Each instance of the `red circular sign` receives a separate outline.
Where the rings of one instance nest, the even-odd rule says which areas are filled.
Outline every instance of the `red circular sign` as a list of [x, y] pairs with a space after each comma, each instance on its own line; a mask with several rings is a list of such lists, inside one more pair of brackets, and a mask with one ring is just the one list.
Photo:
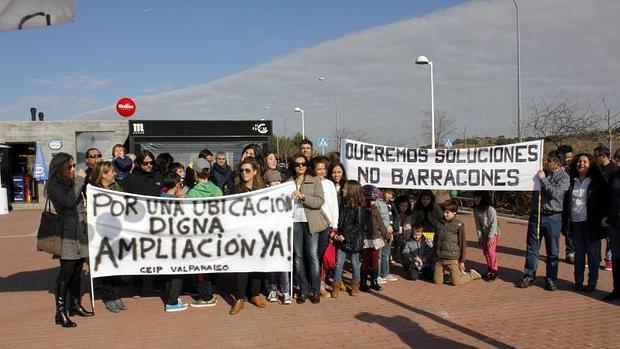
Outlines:
[[130, 117], [135, 113], [136, 109], [136, 104], [131, 98], [125, 97], [119, 100], [116, 104], [116, 109], [120, 116], [126, 118]]

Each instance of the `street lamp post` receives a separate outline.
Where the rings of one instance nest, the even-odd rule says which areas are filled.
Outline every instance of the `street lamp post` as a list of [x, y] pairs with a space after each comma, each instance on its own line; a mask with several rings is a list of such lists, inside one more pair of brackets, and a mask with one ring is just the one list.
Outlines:
[[[338, 134], [338, 126], [339, 128], [338, 120], [339, 116], [338, 105], [337, 90], [335, 85], [332, 85], [333, 89], [334, 96], [335, 116], [335, 126], [337, 136]], [[318, 80], [322, 82], [327, 80], [327, 78], [323, 77], [319, 77]]]
[[425, 56], [418, 56], [415, 61], [416, 64], [423, 65], [430, 65], [430, 79], [431, 101], [431, 149], [435, 149], [436, 144], [435, 135], [435, 130], [434, 95], [434, 87], [433, 70], [433, 66], [432, 62]]
[[519, 142], [522, 142], [521, 117], [521, 93], [520, 70], [520, 41], [519, 18], [519, 8], [516, 0], [512, 0], [515, 6], [516, 14], [516, 44], [517, 66], [517, 126], [518, 138]]
[[299, 107], [295, 107], [294, 110], [294, 112], [299, 112], [301, 113], [302, 123], [302, 139], [305, 139], [305, 123], [304, 114], [304, 110]]

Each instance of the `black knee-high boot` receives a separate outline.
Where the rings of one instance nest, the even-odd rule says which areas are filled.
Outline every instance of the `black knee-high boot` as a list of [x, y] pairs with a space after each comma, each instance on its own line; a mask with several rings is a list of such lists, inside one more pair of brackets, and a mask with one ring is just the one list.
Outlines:
[[371, 284], [370, 288], [376, 291], [381, 291], [382, 289], [382, 287], [378, 284], [377, 280], [378, 274], [378, 270], [374, 269], [373, 269], [370, 274], [371, 280]]
[[78, 325], [72, 321], [67, 314], [67, 301], [66, 297], [67, 293], [67, 284], [64, 282], [57, 282], [55, 301], [56, 301], [56, 306], [55, 323], [64, 327], [75, 327]]
[[71, 282], [70, 297], [71, 299], [69, 307], [69, 315], [72, 316], [77, 315], [82, 317], [86, 317], [93, 316], [94, 313], [85, 309], [81, 304], [81, 275], [82, 273], [80, 269], [79, 274], [74, 276]]
[[366, 270], [361, 270], [360, 277], [360, 291], [365, 292], [369, 292], [368, 279], [368, 271]]

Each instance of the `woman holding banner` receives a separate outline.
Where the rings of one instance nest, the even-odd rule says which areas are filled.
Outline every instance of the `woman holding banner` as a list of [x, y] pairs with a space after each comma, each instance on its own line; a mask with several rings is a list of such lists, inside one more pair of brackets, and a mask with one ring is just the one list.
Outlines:
[[[246, 293], [249, 295], [249, 302], [260, 308], [265, 308], [266, 304], [260, 294], [263, 277], [263, 273], [253, 273], [236, 273], [233, 291], [233, 295], [235, 301], [229, 312], [230, 315], [235, 315], [244, 308]], [[230, 195], [248, 192], [264, 188], [264, 183], [260, 171], [261, 167], [254, 157], [248, 157], [241, 161], [238, 166], [237, 176], [234, 184], [228, 193]]]
[[[300, 290], [297, 300], [298, 305], [304, 303], [309, 296], [312, 303], [316, 304], [320, 302], [320, 271], [318, 251], [319, 233], [327, 229], [329, 222], [321, 209], [325, 201], [322, 183], [317, 178], [307, 174], [309, 164], [307, 157], [297, 152], [291, 159], [289, 170], [291, 177], [297, 189], [291, 194], [295, 201], [293, 233], [294, 257], [296, 278], [300, 286]], [[310, 275], [310, 281], [306, 276]], [[306, 259], [309, 265], [305, 264]]]
[[[84, 261], [88, 254], [88, 239], [84, 222], [79, 217], [78, 208], [83, 198], [82, 194], [83, 182], [75, 179], [75, 162], [71, 155], [62, 152], [55, 155], [50, 163], [50, 178], [46, 188], [46, 194], [51, 201], [60, 219], [62, 228], [61, 235], [61, 252], [59, 256], [60, 262], [60, 271], [56, 280], [56, 291], [55, 300], [56, 306], [55, 323], [64, 327], [74, 327], [78, 326], [68, 317], [67, 310], [71, 316], [76, 315], [84, 317], [94, 315], [81, 306], [81, 278]], [[71, 298], [70, 305], [67, 305], [67, 292]]]
[[[565, 218], [570, 217], [570, 229], [575, 247], [574, 275], [575, 283], [574, 290], [591, 292], [595, 290], [598, 279], [598, 266], [601, 260], [601, 239], [605, 237], [601, 222], [604, 212], [604, 207], [606, 198], [607, 184], [599, 167], [595, 166], [592, 155], [583, 153], [577, 155], [570, 164], [569, 171], [571, 182], [570, 188], [565, 198], [564, 213]], [[593, 266], [588, 269], [588, 283], [586, 287], [583, 286], [586, 257], [588, 265]]]
[[[154, 169], [154, 165], [155, 157], [153, 153], [147, 150], [142, 150], [137, 156], [135, 160], [135, 168], [132, 172], [121, 184], [124, 190], [129, 193], [156, 197], [160, 197], [163, 179]], [[145, 279], [150, 280], [150, 277], [140, 276], [132, 276], [133, 292], [133, 298], [140, 298], [145, 292]]]
[[[106, 307], [110, 312], [117, 313], [126, 308], [121, 299], [120, 294], [120, 286], [121, 282], [120, 277], [116, 276], [102, 277], [100, 281], [101, 287], [101, 297]], [[91, 184], [98, 187], [115, 191], [123, 191], [119, 184], [116, 181], [116, 173], [114, 165], [111, 161], [103, 161], [95, 165], [91, 177]]]

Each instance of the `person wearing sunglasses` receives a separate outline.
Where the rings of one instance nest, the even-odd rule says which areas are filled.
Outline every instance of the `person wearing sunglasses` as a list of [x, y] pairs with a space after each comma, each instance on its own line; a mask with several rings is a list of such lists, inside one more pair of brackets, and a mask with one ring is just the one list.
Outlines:
[[[87, 167], [83, 173], [82, 171], [80, 176], [84, 177], [84, 172], [85, 174], [84, 183], [91, 183], [91, 175], [94, 168], [96, 164], [102, 162], [103, 160], [102, 154], [100, 150], [96, 148], [89, 148], [85, 154], [85, 163]], [[86, 195], [86, 187], [84, 186], [83, 190], [83, 194]]]
[[300, 288], [297, 300], [297, 304], [303, 304], [308, 297], [314, 305], [320, 302], [320, 268], [318, 252], [319, 233], [326, 230], [331, 223], [321, 209], [325, 202], [323, 187], [319, 179], [309, 174], [309, 166], [308, 159], [300, 153], [296, 153], [292, 158], [289, 166], [290, 180], [294, 181], [296, 189], [291, 195], [295, 201], [294, 214], [293, 236], [295, 272]]
[[163, 179], [160, 174], [154, 171], [154, 154], [147, 150], [144, 150], [137, 155], [135, 162], [135, 170], [120, 184], [126, 192], [130, 193], [157, 197], [160, 196]]
[[[85, 317], [94, 315], [81, 306], [81, 279], [83, 266], [85, 259], [88, 255], [88, 239], [85, 222], [80, 218], [79, 212], [83, 197], [81, 193], [84, 184], [81, 177], [75, 177], [75, 163], [73, 157], [66, 153], [62, 152], [55, 155], [50, 162], [50, 175], [45, 190], [47, 196], [53, 205], [59, 217], [62, 228], [61, 233], [61, 245], [59, 258], [60, 264], [60, 270], [56, 280], [56, 304], [55, 323], [63, 327], [74, 327], [78, 326], [68, 317], [76, 315]], [[67, 302], [67, 292], [70, 296], [71, 301]]]
[[[143, 150], [137, 154], [135, 161], [135, 168], [129, 176], [125, 180], [120, 183], [125, 192], [156, 197], [160, 196], [162, 187], [163, 179], [160, 174], [153, 170], [155, 157], [149, 150]], [[145, 277], [139, 276], [132, 277], [133, 293], [134, 298], [138, 298], [142, 296], [145, 290], [144, 285], [144, 281]]]
[[[234, 302], [229, 312], [230, 315], [235, 315], [241, 311], [244, 307], [246, 296], [252, 304], [259, 308], [265, 308], [267, 305], [260, 294], [262, 281], [265, 275], [264, 273], [252, 272], [250, 273], [235, 273], [232, 294], [234, 298]], [[260, 171], [260, 166], [253, 156], [244, 158], [239, 164], [234, 183], [229, 189], [226, 195], [231, 195], [253, 191], [261, 189], [265, 187]]]

